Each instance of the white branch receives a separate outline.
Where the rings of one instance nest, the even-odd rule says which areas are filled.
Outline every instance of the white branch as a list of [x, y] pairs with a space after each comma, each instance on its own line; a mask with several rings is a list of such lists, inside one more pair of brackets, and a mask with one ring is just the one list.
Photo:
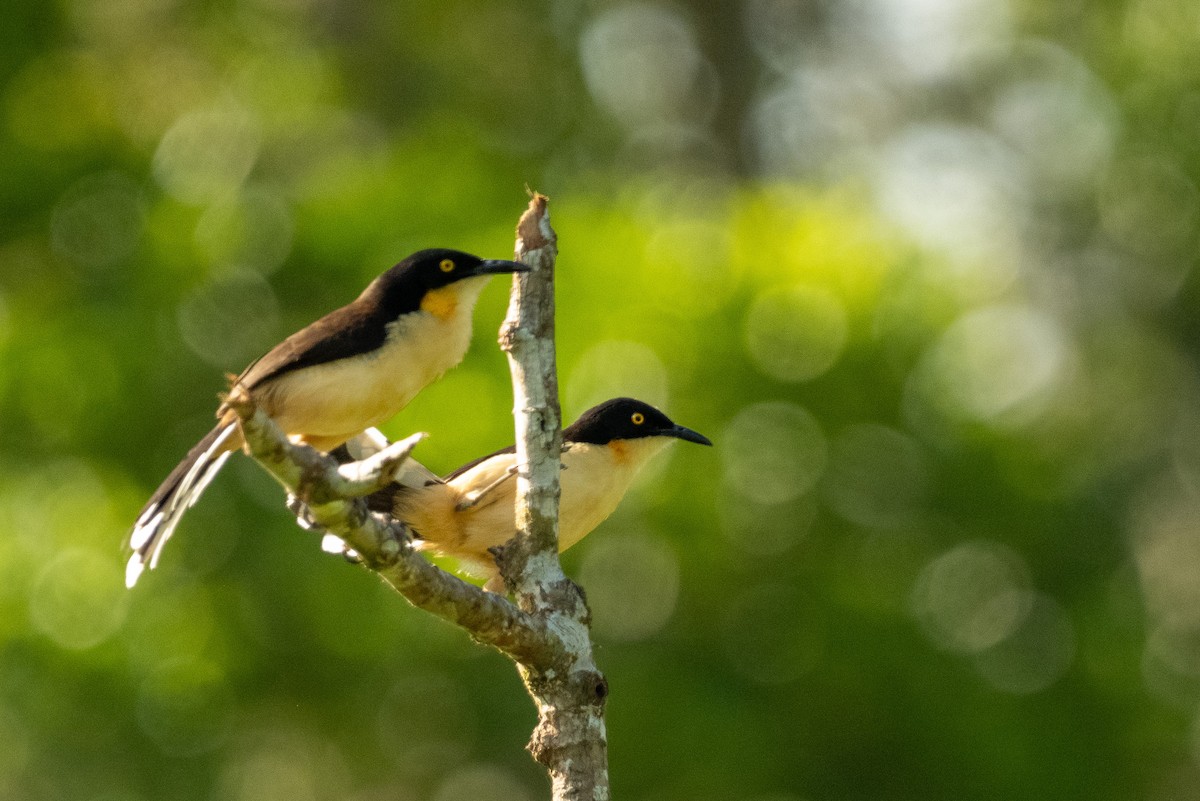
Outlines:
[[359, 461], [341, 465], [337, 470], [339, 481], [333, 488], [336, 492], [344, 497], [363, 497], [383, 489], [396, 480], [399, 471], [417, 445], [428, 436], [424, 433], [418, 433], [389, 445], [382, 450]]
[[544, 196], [534, 195], [517, 228], [516, 257], [531, 268], [529, 273], [515, 276], [508, 313], [499, 340], [508, 357], [513, 380], [517, 475], [515, 519], [517, 536], [496, 553], [502, 577], [515, 595], [521, 609], [546, 622], [564, 645], [569, 663], [565, 671], [548, 663], [526, 662], [520, 665], [523, 678], [539, 709], [539, 722], [529, 744], [531, 754], [550, 771], [554, 801], [607, 801], [609, 794], [604, 709], [608, 686], [594, 661], [588, 627], [590, 615], [580, 589], [564, 576], [558, 557], [557, 531], [562, 441], [554, 340], [554, 272], [557, 244]]

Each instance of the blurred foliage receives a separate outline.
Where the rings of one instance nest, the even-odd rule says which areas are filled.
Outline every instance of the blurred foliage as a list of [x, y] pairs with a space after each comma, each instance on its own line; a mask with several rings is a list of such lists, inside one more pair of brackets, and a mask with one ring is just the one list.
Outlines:
[[[528, 184], [551, 195], [560, 241], [559, 342], [564, 411], [569, 419], [605, 396], [635, 394], [716, 440], [713, 451], [680, 444], [654, 465], [615, 517], [565, 558], [590, 593], [601, 664], [610, 678], [611, 779], [618, 799], [1182, 799], [1200, 796], [1200, 391], [1195, 376], [1200, 154], [1200, 7], [1188, 0], [1040, 3], [993, 0], [743, 0], [739, 2], [335, 3], [318, 0], [12, 0], [0, 39], [0, 799], [531, 799], [545, 796], [545, 779], [521, 750], [535, 717], [510, 664], [398, 600], [364, 572], [327, 556], [288, 520], [279, 491], [249, 460], [235, 458], [134, 593], [122, 590], [122, 540], [145, 497], [207, 425], [222, 378], [298, 327], [353, 297], [370, 278], [415, 248], [441, 244], [504, 257]], [[389, 435], [431, 431], [420, 458], [440, 471], [511, 441], [509, 376], [494, 340], [506, 293], [499, 280], [482, 298], [472, 354], [388, 426]]]

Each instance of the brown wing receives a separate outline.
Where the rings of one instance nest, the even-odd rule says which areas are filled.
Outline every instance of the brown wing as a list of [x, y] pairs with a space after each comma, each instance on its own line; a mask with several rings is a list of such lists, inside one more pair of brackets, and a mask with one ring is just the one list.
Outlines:
[[237, 378], [236, 383], [251, 390], [266, 381], [311, 365], [331, 362], [364, 354], [380, 347], [386, 338], [389, 319], [378, 309], [366, 309], [363, 304], [352, 303], [328, 314], [290, 336], [254, 362]]
[[441, 478], [443, 482], [449, 482], [485, 461], [504, 454], [515, 454], [515, 445], [511, 445], [470, 461], [458, 467]]

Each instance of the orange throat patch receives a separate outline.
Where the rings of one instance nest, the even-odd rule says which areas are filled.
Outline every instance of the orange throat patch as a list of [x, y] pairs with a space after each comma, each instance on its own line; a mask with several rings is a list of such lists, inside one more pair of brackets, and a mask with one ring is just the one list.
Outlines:
[[622, 440], [612, 440], [607, 446], [613, 455], [614, 460], [619, 464], [625, 464], [631, 459], [631, 450], [626, 441]]
[[454, 288], [451, 286], [427, 291], [421, 301], [420, 309], [442, 320], [448, 319], [455, 314], [458, 307], [459, 300]]

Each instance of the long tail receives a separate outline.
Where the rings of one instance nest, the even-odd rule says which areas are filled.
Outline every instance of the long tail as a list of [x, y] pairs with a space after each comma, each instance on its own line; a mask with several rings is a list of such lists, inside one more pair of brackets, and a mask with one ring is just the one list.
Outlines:
[[132, 588], [146, 567], [153, 569], [156, 565], [163, 546], [170, 537], [185, 511], [194, 504], [230, 455], [229, 438], [237, 433], [236, 424], [230, 423], [217, 426], [194, 446], [160, 486], [144, 507], [130, 535], [130, 545], [133, 551], [126, 568], [126, 586]]

